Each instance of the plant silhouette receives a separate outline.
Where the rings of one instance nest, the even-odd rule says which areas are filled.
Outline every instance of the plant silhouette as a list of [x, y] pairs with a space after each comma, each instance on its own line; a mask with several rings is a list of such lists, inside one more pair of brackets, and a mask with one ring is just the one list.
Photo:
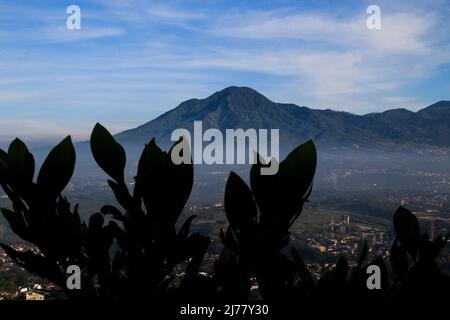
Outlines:
[[260, 170], [265, 164], [259, 162], [252, 167], [250, 175], [251, 190], [239, 176], [232, 172], [228, 179], [225, 191], [225, 210], [229, 225], [226, 232], [221, 231], [221, 238], [225, 247], [215, 267], [215, 271], [224, 289], [224, 295], [228, 297], [237, 297], [241, 299], [248, 299], [250, 292], [250, 277], [256, 277], [263, 297], [270, 299], [275, 297], [280, 298], [287, 293], [288, 287], [292, 285], [295, 275], [293, 263], [280, 252], [289, 242], [289, 229], [301, 213], [303, 206], [312, 190], [312, 183], [315, 173], [317, 158], [315, 145], [310, 141], [293, 150], [285, 160], [280, 163], [278, 172], [274, 175], [262, 175]]
[[78, 265], [82, 270], [82, 290], [66, 290], [67, 294], [70, 298], [91, 297], [96, 295], [94, 286], [87, 271], [90, 263], [89, 255], [95, 255], [96, 248], [103, 245], [109, 246], [106, 238], [102, 237], [103, 241], [97, 243], [92, 235], [100, 236], [95, 225], [95, 217], [88, 225], [80, 220], [78, 212], [78, 205], [72, 208], [69, 202], [61, 194], [73, 174], [75, 163], [75, 151], [70, 138], [67, 137], [51, 151], [41, 167], [36, 182], [32, 181], [36, 170], [34, 158], [22, 141], [17, 139], [11, 143], [7, 152], [0, 150], [0, 184], [12, 203], [12, 210], [4, 208], [1, 211], [15, 233], [23, 239], [36, 245], [40, 253], [16, 251], [6, 244], [2, 244], [3, 249], [14, 261], [24, 268], [38, 275], [46, 278], [62, 288], [66, 288], [66, 270], [69, 265]]
[[[115, 297], [124, 298], [135, 296], [159, 297], [166, 292], [173, 277], [172, 271], [176, 265], [189, 260], [181, 286], [188, 286], [191, 281], [196, 278], [204, 255], [210, 241], [208, 237], [204, 237], [197, 233], [189, 234], [191, 223], [195, 216], [188, 218], [176, 233], [175, 225], [191, 192], [193, 181], [193, 164], [175, 165], [170, 158], [170, 154], [161, 150], [156, 144], [154, 139], [145, 146], [138, 164], [137, 174], [134, 178], [135, 182], [134, 191], [130, 194], [124, 179], [124, 173], [126, 158], [124, 150], [104, 127], [97, 123], [91, 135], [91, 149], [96, 162], [112, 179], [107, 181], [124, 212], [111, 205], [102, 206], [101, 212], [105, 215], [111, 215], [113, 219], [108, 225], [118, 245], [111, 267], [104, 275], [104, 285]], [[184, 144], [182, 151], [187, 153], [189, 148], [183, 139], [177, 143]], [[103, 225], [103, 217], [99, 219]]]
[[408, 210], [400, 206], [394, 215], [394, 228], [397, 236], [390, 250], [390, 263], [395, 274], [393, 288], [396, 292], [396, 299], [403, 301], [413, 302], [421, 300], [425, 294], [428, 299], [438, 302], [448, 301], [450, 284], [450, 277], [442, 273], [435, 261], [447, 243], [449, 235], [444, 238], [440, 235], [434, 239], [430, 239], [429, 235], [425, 233], [421, 233], [417, 217]]
[[[19, 252], [5, 244], [1, 244], [6, 253], [20, 266], [53, 282], [64, 289], [69, 299], [129, 300], [138, 297], [148, 299], [161, 298], [180, 301], [246, 301], [254, 299], [313, 302], [324, 301], [369, 301], [373, 303], [401, 303], [422, 302], [427, 299], [442, 301], [449, 298], [450, 280], [438, 267], [436, 260], [449, 239], [441, 236], [433, 239], [421, 231], [416, 216], [402, 206], [394, 213], [393, 224], [396, 237], [388, 257], [376, 257], [369, 261], [367, 241], [362, 242], [360, 257], [356, 266], [352, 269], [344, 256], [340, 257], [333, 268], [316, 279], [295, 247], [288, 249], [290, 227], [299, 217], [311, 193], [317, 162], [317, 153], [313, 142], [309, 141], [294, 149], [279, 165], [278, 173], [274, 175], [261, 175], [261, 168], [270, 165], [259, 161], [250, 168], [250, 187], [234, 172], [230, 172], [225, 189], [225, 211], [229, 226], [219, 234], [224, 247], [215, 263], [211, 277], [201, 277], [199, 270], [210, 242], [210, 238], [189, 231], [195, 216], [189, 217], [178, 230], [176, 226], [193, 186], [193, 164], [173, 164], [170, 155], [173, 149], [190, 152], [186, 141], [182, 138], [167, 152], [161, 150], [152, 139], [144, 148], [139, 161], [132, 192], [125, 180], [126, 153], [123, 148], [103, 126], [97, 124], [93, 130], [90, 141], [91, 150], [96, 163], [110, 177], [108, 183], [120, 207], [106, 204], [85, 223], [79, 218], [78, 205], [72, 206], [62, 193], [73, 175], [76, 158], [74, 147], [69, 136], [51, 150], [39, 171], [35, 181], [35, 159], [23, 142], [16, 138], [6, 151], [0, 150], [0, 184], [11, 202], [11, 208], [0, 209], [14, 232], [24, 240], [36, 245], [40, 252]], [[66, 287], [67, 269], [72, 264], [81, 268], [81, 290], [71, 290]], [[381, 290], [369, 290], [367, 286], [367, 267], [377, 265], [381, 273]], [[258, 292], [251, 289], [255, 281], [259, 287]], [[175, 275], [184, 270], [180, 279]]]
[[[13, 210], [2, 209], [3, 214], [16, 234], [23, 239], [36, 245], [40, 252], [19, 252], [4, 244], [2, 246], [8, 255], [22, 267], [55, 283], [66, 291], [69, 298], [91, 298], [124, 299], [137, 296], [162, 296], [167, 293], [174, 267], [184, 261], [189, 260], [181, 287], [188, 286], [197, 275], [202, 259], [210, 240], [196, 233], [189, 234], [190, 225], [195, 216], [188, 218], [177, 233], [175, 226], [191, 190], [193, 182], [193, 165], [174, 165], [167, 153], [158, 148], [153, 140], [145, 147], [139, 163], [134, 192], [130, 194], [124, 180], [124, 171], [126, 159], [124, 151], [104, 127], [98, 124], [93, 130], [91, 141], [92, 154], [99, 165], [113, 179], [108, 182], [124, 212], [111, 205], [105, 205], [100, 212], [92, 215], [87, 224], [80, 220], [77, 206], [72, 210], [69, 202], [61, 194], [73, 174], [75, 163], [75, 151], [69, 136], [50, 152], [38, 175], [37, 182], [33, 182], [35, 164], [33, 156], [22, 141], [17, 139], [12, 142], [7, 152], [0, 150], [0, 183], [12, 203]], [[69, 265], [78, 265], [82, 271], [81, 290], [68, 290], [66, 284], [66, 271]], [[111, 247], [114, 242], [117, 247], [112, 257]], [[113, 216], [107, 223], [104, 216]]]

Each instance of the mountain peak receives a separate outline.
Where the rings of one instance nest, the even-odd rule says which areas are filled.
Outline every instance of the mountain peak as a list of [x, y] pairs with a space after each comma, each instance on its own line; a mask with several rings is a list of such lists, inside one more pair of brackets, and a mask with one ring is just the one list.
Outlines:
[[251, 94], [262, 95], [254, 89], [253, 88], [242, 86], [244, 87], [234, 86], [230, 86], [214, 93], [213, 95], [216, 94], [226, 95], [237, 94]]
[[222, 90], [216, 92], [206, 99], [212, 100], [223, 99], [227, 99], [230, 101], [242, 101], [243, 99], [247, 100], [253, 100], [260, 103], [263, 102], [272, 102], [263, 95], [257, 91], [249, 87], [230, 86]]

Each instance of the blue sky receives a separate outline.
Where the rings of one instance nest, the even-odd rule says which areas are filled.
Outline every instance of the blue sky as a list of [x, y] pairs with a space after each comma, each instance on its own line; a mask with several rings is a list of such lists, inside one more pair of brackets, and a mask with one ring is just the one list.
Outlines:
[[[276, 102], [290, 102], [315, 108], [329, 108], [361, 114], [399, 107], [417, 110], [439, 100], [450, 99], [450, 1], [437, 0], [421, 1], [322, 1], [318, 0], [240, 1], [207, 0], [199, 1], [137, 1], [133, 0], [69, 1], [0, 1], [0, 146], [17, 136], [35, 145], [53, 142], [70, 133], [77, 140], [87, 138], [95, 122], [100, 121], [114, 132], [133, 127], [152, 119], [189, 98], [201, 98], [230, 85], [251, 86]], [[366, 7], [376, 3], [381, 9], [381, 30], [368, 30], [366, 26]], [[81, 30], [66, 30], [67, 7], [74, 4], [81, 8]]]

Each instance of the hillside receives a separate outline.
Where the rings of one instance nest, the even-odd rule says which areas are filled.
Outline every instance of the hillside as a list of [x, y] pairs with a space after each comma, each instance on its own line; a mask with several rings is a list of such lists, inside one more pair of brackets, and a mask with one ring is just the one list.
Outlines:
[[229, 87], [204, 99], [190, 99], [155, 119], [135, 128], [117, 134], [118, 140], [126, 144], [135, 144], [142, 145], [154, 136], [159, 144], [165, 145], [169, 143], [171, 134], [174, 129], [181, 128], [192, 130], [193, 122], [201, 120], [203, 124], [203, 129], [212, 128], [219, 128], [220, 130], [241, 128], [246, 129], [251, 128], [280, 129], [280, 138], [282, 146], [291, 147], [312, 137], [319, 146], [334, 147], [406, 148], [412, 146], [427, 146], [450, 147], [450, 101], [441, 101], [417, 112], [412, 112], [405, 109], [398, 109], [390, 110], [380, 113], [373, 113], [361, 116], [345, 112], [340, 112], [329, 110], [317, 110], [291, 104], [275, 103], [253, 89], [245, 87]]

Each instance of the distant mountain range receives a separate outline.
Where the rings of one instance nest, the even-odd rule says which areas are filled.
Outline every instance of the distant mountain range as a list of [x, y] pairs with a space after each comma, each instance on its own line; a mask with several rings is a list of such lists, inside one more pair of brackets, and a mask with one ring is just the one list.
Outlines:
[[193, 122], [199, 120], [203, 121], [204, 130], [208, 128], [217, 128], [221, 130], [241, 128], [246, 129], [251, 128], [280, 129], [280, 139], [281, 145], [289, 148], [311, 138], [320, 146], [329, 147], [361, 148], [404, 149], [429, 146], [436, 147], [450, 147], [450, 101], [440, 101], [417, 112], [413, 112], [405, 109], [394, 109], [379, 113], [372, 113], [361, 116], [349, 113], [330, 110], [318, 110], [298, 106], [294, 104], [275, 103], [253, 89], [245, 87], [229, 87], [204, 99], [190, 99], [155, 119], [136, 128], [119, 133], [115, 136], [121, 143], [142, 145], [148, 142], [150, 138], [155, 137], [157, 142], [163, 146], [170, 144], [170, 135], [174, 129], [181, 128], [192, 130]]

